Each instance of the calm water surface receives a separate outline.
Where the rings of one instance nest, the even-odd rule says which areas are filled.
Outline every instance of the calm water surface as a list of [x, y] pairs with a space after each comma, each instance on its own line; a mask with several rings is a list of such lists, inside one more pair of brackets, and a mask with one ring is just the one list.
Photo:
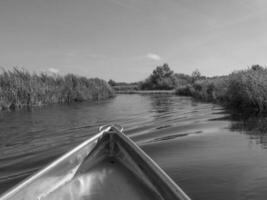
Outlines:
[[42, 167], [97, 132], [98, 126], [105, 124], [117, 123], [125, 127], [125, 132], [144, 149], [184, 190], [192, 199], [218, 200], [223, 199], [267, 199], [267, 139], [266, 135], [267, 129], [267, 118], [245, 118], [231, 114], [218, 105], [197, 102], [188, 97], [180, 97], [169, 95], [137, 95], [119, 95], [113, 99], [96, 103], [81, 103], [69, 105], [54, 105], [36, 109], [29, 111], [25, 110], [17, 112], [0, 112], [0, 194], [4, 191]]

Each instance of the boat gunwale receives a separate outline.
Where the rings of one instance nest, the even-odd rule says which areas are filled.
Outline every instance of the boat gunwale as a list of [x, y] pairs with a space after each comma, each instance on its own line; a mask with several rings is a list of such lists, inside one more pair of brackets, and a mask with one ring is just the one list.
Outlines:
[[32, 175], [21, 182], [20, 182], [2, 194], [0, 196], [0, 200], [4, 200], [9, 198], [12, 195], [21, 189], [29, 184], [33, 181], [38, 178], [44, 174], [52, 168], [56, 166], [64, 160], [66, 159], [81, 149], [85, 146], [92, 142], [97, 140], [97, 138], [100, 138], [103, 134], [111, 129], [111, 127], [104, 128], [106, 129], [100, 131], [100, 132], [93, 136], [88, 139], [64, 154], [55, 160], [50, 163], [45, 167], [38, 172]]
[[160, 166], [150, 157], [135, 143], [126, 135], [121, 132], [117, 129], [116, 130], [117, 134], [115, 135], [117, 136], [125, 142], [126, 142], [126, 144], [130, 146], [138, 156], [140, 156], [143, 161], [147, 164], [149, 168], [151, 168], [156, 175], [164, 182], [173, 193], [173, 194], [177, 196], [182, 200], [190, 200], [189, 196], [174, 182]]

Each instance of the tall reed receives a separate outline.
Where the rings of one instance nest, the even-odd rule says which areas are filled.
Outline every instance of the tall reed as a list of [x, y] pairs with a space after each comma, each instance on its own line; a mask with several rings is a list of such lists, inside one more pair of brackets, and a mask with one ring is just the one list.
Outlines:
[[236, 108], [243, 111], [253, 110], [259, 112], [267, 112], [267, 69], [265, 68], [255, 66], [249, 69], [234, 72], [227, 76], [208, 78], [201, 80], [195, 81], [194, 83], [181, 87], [177, 88], [176, 93], [179, 95], [186, 95], [191, 96], [208, 101], [214, 101], [219, 102], [225, 105]]
[[14, 68], [13, 70], [3, 70], [0, 76], [0, 110], [7, 109], [16, 109], [27, 106], [36, 106], [45, 104], [60, 103], [68, 103], [78, 101], [94, 100], [98, 100], [108, 98], [113, 96], [114, 92], [107, 82], [103, 80], [96, 78], [89, 79], [85, 77], [82, 77], [71, 74], [65, 76], [53, 75], [49, 75], [44, 73], [38, 74], [30, 74], [27, 70]]

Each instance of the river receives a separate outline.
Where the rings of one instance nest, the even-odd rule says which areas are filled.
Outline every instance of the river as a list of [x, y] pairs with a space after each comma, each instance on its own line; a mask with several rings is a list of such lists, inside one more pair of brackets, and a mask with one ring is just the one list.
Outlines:
[[266, 135], [267, 129], [267, 118], [246, 118], [235, 115], [218, 105], [200, 102], [193, 100], [189, 97], [181, 97], [168, 94], [121, 94], [112, 99], [93, 103], [84, 102], [67, 105], [54, 105], [14, 112], [0, 112], [0, 194], [21, 180], [30, 175], [56, 158], [96, 133], [99, 125], [117, 123], [124, 127], [127, 134], [164, 169], [183, 190], [193, 199], [199, 200], [252, 199], [267, 199], [267, 139]]

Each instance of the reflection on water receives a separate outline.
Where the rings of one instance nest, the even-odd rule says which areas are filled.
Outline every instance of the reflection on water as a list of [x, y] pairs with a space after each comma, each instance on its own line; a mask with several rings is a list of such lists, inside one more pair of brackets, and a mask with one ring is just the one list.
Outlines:
[[233, 115], [232, 118], [233, 119], [232, 121], [231, 130], [235, 130], [248, 135], [250, 139], [254, 141], [262, 146], [262, 148], [266, 149], [267, 147], [267, 117], [245, 116], [239, 116]]
[[188, 97], [181, 97], [169, 95], [119, 95], [113, 99], [96, 103], [83, 103], [68, 105], [54, 105], [35, 109], [31, 111], [7, 112], [0, 112], [0, 192], [4, 191], [22, 179], [28, 176], [62, 154], [97, 132], [98, 126], [110, 123], [117, 123], [125, 127], [126, 133], [142, 147], [193, 199], [266, 199], [267, 171], [266, 133], [267, 123], [266, 118], [249, 117], [245, 118], [234, 115], [217, 105], [193, 101]]
[[151, 102], [152, 110], [150, 111], [154, 112], [159, 113], [159, 117], [161, 114], [162, 113], [167, 113], [171, 111], [172, 110], [173, 100], [174, 99], [168, 98], [170, 97], [164, 94], [159, 95], [161, 94], [158, 95], [156, 96], [149, 96], [151, 100]]

